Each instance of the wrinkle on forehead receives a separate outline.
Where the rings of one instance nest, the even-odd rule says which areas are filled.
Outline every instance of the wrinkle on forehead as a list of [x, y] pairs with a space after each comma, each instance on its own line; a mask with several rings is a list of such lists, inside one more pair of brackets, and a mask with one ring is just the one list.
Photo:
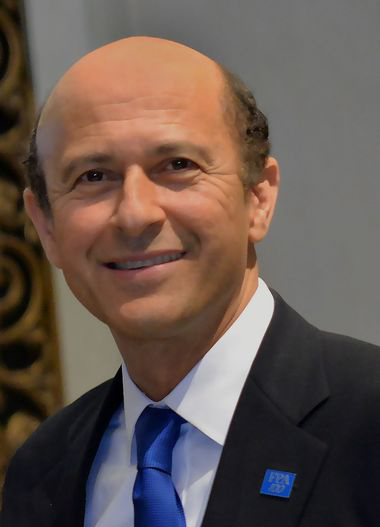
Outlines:
[[194, 100], [196, 97], [205, 98], [215, 97], [215, 93], [220, 92], [222, 81], [222, 76], [218, 65], [206, 56], [181, 44], [167, 40], [149, 37], [130, 37], [107, 45], [90, 53], [75, 63], [61, 79], [53, 90], [45, 106], [40, 119], [39, 127], [44, 126], [46, 122], [59, 116], [65, 108], [83, 103], [110, 104], [110, 96], [117, 96], [118, 100], [128, 101], [137, 97], [152, 98], [152, 102], [161, 95], [174, 96], [179, 93], [189, 97]]

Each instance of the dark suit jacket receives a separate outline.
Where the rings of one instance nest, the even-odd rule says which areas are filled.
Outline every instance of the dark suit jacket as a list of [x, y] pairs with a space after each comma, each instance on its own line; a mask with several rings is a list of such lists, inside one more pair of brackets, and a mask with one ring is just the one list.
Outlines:
[[[348, 338], [322, 332], [310, 325], [275, 295], [275, 312], [246, 382], [233, 418], [209, 500], [202, 527], [297, 527], [378, 527], [380, 523], [380, 348]], [[4, 506], [1, 527], [79, 527], [83, 525], [86, 480], [100, 440], [112, 414], [123, 400], [120, 372], [115, 378], [94, 389], [46, 421], [18, 451], [9, 468], [4, 493]], [[266, 468], [297, 473], [290, 499], [259, 494]]]

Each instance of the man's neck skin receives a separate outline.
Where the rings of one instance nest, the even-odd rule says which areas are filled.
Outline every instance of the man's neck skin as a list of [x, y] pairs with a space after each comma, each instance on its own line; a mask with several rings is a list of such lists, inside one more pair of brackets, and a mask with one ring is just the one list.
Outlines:
[[128, 369], [129, 375], [138, 388], [153, 401], [160, 401], [171, 392], [222, 336], [238, 317], [248, 303], [258, 286], [258, 276], [257, 269], [251, 269], [237, 298], [233, 299], [226, 310], [224, 306], [215, 313], [203, 313], [201, 324], [197, 323], [191, 325], [188, 330], [173, 338], [157, 339], [133, 339], [128, 336], [113, 332], [116, 343]]

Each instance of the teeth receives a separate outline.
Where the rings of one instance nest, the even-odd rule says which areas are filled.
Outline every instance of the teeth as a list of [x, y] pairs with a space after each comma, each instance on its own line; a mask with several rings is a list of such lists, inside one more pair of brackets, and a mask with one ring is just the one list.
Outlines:
[[114, 269], [123, 270], [128, 270], [140, 268], [148, 267], [161, 264], [166, 263], [180, 259], [183, 255], [183, 253], [178, 253], [174, 254], [160, 255], [154, 258], [144, 260], [136, 261], [119, 262], [117, 263], [112, 262], [108, 266]]

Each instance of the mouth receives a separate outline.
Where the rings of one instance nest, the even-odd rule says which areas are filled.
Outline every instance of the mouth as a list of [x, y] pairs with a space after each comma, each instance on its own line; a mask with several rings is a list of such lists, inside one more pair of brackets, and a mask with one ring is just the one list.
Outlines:
[[145, 258], [133, 259], [128, 259], [124, 261], [112, 262], [108, 262], [104, 265], [108, 268], [114, 270], [133, 270], [147, 268], [176, 261], [182, 259], [186, 252], [180, 252], [176, 251], [178, 252], [173, 252]]

